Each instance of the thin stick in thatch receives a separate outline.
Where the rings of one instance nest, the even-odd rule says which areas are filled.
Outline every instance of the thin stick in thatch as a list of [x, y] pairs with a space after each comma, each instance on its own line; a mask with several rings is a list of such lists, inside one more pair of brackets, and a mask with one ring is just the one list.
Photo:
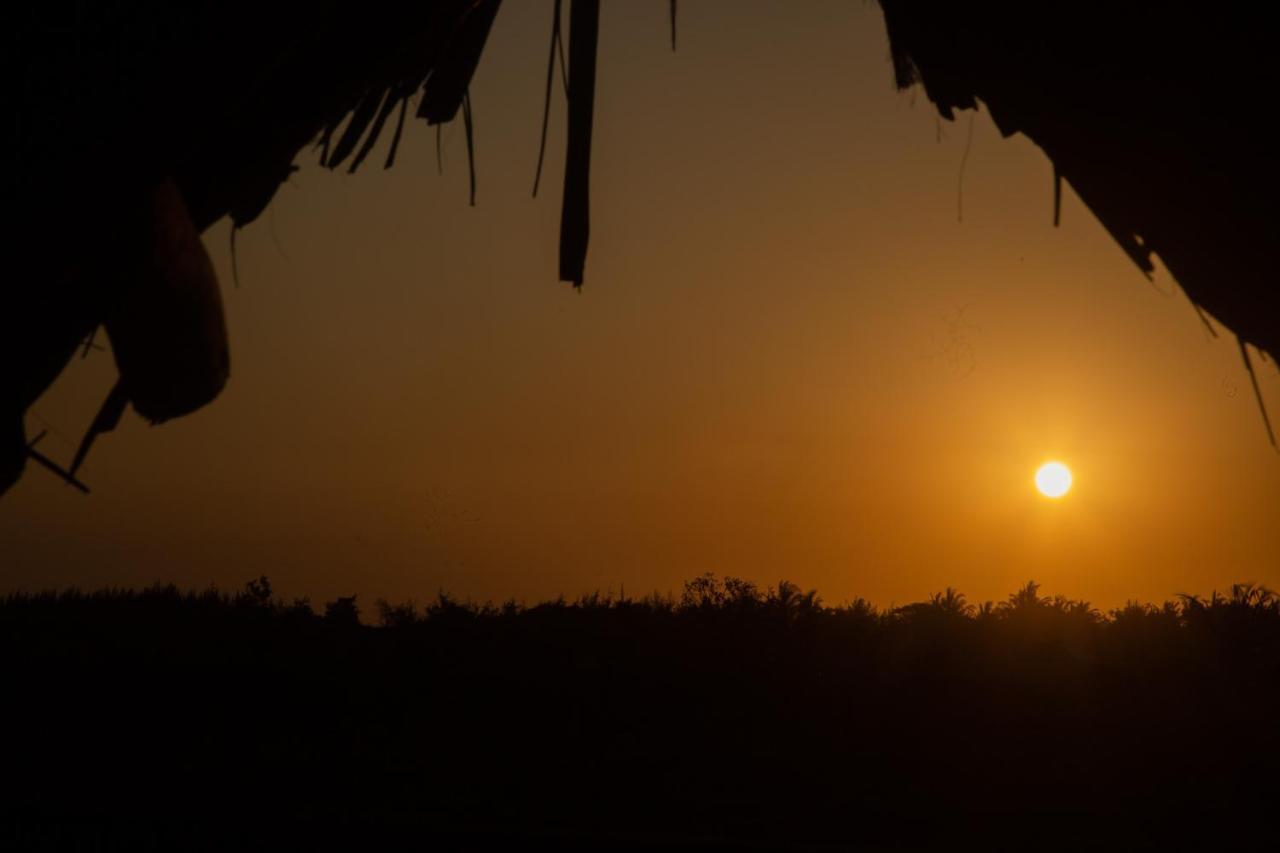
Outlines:
[[238, 273], [237, 234], [241, 226], [234, 222], [232, 222], [229, 235], [229, 250], [231, 265], [231, 270], [234, 288], [238, 290], [240, 286], [240, 281]]
[[[544, 162], [548, 129], [551, 98], [557, 52], [558, 47], [561, 51], [562, 75], [566, 73], [563, 67], [563, 56], [561, 42], [561, 0], [555, 0], [553, 8], [553, 21], [544, 94], [544, 109], [541, 130], [539, 151], [532, 194], [536, 198], [540, 183], [540, 178]], [[565, 84], [566, 96], [568, 89], [566, 79]]]
[[405, 93], [393, 89], [388, 91], [384, 101], [366, 136], [363, 144], [352, 161], [348, 169], [348, 173], [354, 173], [372, 151], [387, 121], [398, 105], [402, 104]]
[[463, 94], [462, 109], [467, 147], [469, 172], [470, 196], [470, 205], [474, 207], [476, 203], [476, 176], [474, 142], [474, 133], [473, 114], [469, 90]]
[[1199, 304], [1192, 302], [1192, 305], [1207, 331], [1211, 339], [1215, 339], [1219, 336], [1213, 327], [1207, 315]]
[[98, 329], [96, 327], [86, 338], [82, 346], [81, 359], [87, 358], [91, 350], [96, 350], [100, 351], [104, 348], [95, 342]]
[[589, 237], [589, 178], [599, 19], [599, 0], [573, 0], [570, 13], [568, 144], [567, 148], [560, 245], [560, 279], [580, 287], [584, 279], [585, 260]]
[[391, 142], [386, 160], [384, 165], [384, 169], [389, 169], [393, 166], [403, 131], [407, 115], [408, 101], [408, 97], [402, 97], [400, 100], [400, 111], [396, 127]]
[[380, 107], [389, 94], [386, 89], [373, 89], [365, 94], [352, 114], [345, 130], [334, 147], [327, 161], [328, 168], [337, 169], [355, 149], [357, 144], [378, 115]]
[[675, 52], [677, 45], [677, 0], [670, 0], [670, 17], [671, 45], [672, 51]]
[[87, 486], [50, 459], [34, 449], [36, 444], [48, 433], [43, 431], [25, 446], [27, 456], [56, 475], [66, 483], [74, 487], [83, 493], [88, 494], [90, 490]]
[[320, 138], [317, 143], [317, 146], [320, 150], [320, 155], [319, 162], [322, 167], [327, 167], [333, 130], [334, 130], [334, 123], [326, 123], [324, 127]]
[[1257, 403], [1262, 416], [1269, 440], [1273, 448], [1277, 448], [1277, 440], [1270, 421], [1266, 406], [1256, 375], [1246, 342], [1237, 335], [1237, 340], [1244, 363], [1250, 378]]
[[129, 401], [123, 381], [117, 381], [108, 395], [86, 433], [78, 448], [69, 471], [69, 476], [74, 476], [84, 461], [93, 443], [100, 434], [114, 430], [118, 425]]
[[569, 94], [569, 88], [568, 65], [564, 51], [564, 40], [562, 30], [560, 36], [556, 42], [556, 49], [559, 61], [560, 73], [563, 93], [567, 99]]

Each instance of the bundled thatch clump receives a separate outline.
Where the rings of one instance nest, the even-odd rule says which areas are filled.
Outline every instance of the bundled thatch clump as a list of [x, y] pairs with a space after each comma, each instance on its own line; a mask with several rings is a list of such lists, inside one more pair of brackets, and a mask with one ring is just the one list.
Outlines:
[[[436, 126], [461, 114], [471, 136], [469, 87], [501, 0], [438, 0], [416, 4], [316, 2], [87, 4], [70, 17], [57, 5], [33, 4], [13, 13], [7, 50], [18, 72], [8, 77], [15, 155], [6, 194], [14, 214], [16, 266], [0, 336], [0, 492], [16, 481], [29, 457], [72, 480], [94, 436], [113, 427], [128, 404], [153, 423], [188, 413], [217, 397], [230, 372], [218, 286], [198, 235], [225, 216], [240, 228], [261, 214], [305, 147], [318, 141], [326, 165], [354, 169], [367, 160], [380, 136], [392, 134], [385, 166], [392, 165], [409, 111]], [[1238, 334], [1247, 363], [1249, 343], [1263, 353], [1280, 349], [1280, 298], [1267, 270], [1277, 176], [1270, 162], [1267, 102], [1277, 73], [1268, 61], [1274, 29], [1263, 8], [1240, 4], [1228, 10], [1150, 3], [1054, 8], [989, 0], [943, 4], [882, 0], [900, 86], [920, 82], [943, 115], [984, 102], [1003, 133], [1023, 132], [1038, 143], [1125, 250], [1147, 272], [1157, 252], [1194, 301]], [[570, 0], [565, 88], [569, 104], [559, 275], [577, 285], [583, 281], [588, 234], [588, 190], [599, 0]], [[23, 433], [24, 412], [100, 325], [110, 338], [121, 378], [67, 470], [40, 454]], [[555, 0], [547, 92], [563, 47], [560, 35], [561, 0]], [[670, 0], [674, 47], [676, 2]]]

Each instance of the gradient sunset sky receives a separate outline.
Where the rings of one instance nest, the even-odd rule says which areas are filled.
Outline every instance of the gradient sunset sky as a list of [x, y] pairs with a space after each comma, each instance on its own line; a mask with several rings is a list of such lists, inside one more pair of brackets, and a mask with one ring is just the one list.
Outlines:
[[[1104, 607], [1254, 581], [1280, 587], [1280, 457], [1270, 446], [1233, 338], [1213, 339], [1167, 274], [1148, 282], [1068, 189], [1055, 230], [1050, 163], [1026, 138], [1001, 139], [984, 112], [941, 122], [921, 91], [895, 91], [880, 8], [864, 2], [681, 2], [678, 52], [670, 52], [666, 2], [603, 3], [586, 285], [580, 293], [555, 280], [565, 102], [556, 92], [541, 198], [533, 199], [551, 0], [504, 4], [473, 85], [479, 205], [468, 207], [466, 147], [460, 121], [444, 129], [444, 176], [436, 175], [435, 131], [412, 122], [391, 172], [326, 173], [312, 152], [260, 220], [238, 236], [239, 289], [232, 286], [227, 224], [205, 234], [225, 291], [233, 374], [224, 396], [200, 413], [153, 429], [133, 415], [97, 444], [81, 472], [94, 491], [86, 498], [36, 467], [0, 503], [0, 588], [175, 584], [233, 589], [265, 573], [283, 595], [426, 601], [440, 589], [479, 600], [677, 589], [684, 579], [709, 571], [772, 584], [784, 576], [836, 602], [859, 595], [888, 606], [954, 585], [976, 600], [1002, 598], [1027, 579]], [[74, 363], [34, 410], [27, 431], [51, 430], [41, 449], [65, 462], [115, 378], [107, 352]], [[1036, 494], [1034, 468], [1052, 457], [1071, 465], [1076, 486], [1058, 502]], [[1280, 412], [1280, 374], [1270, 362], [1258, 374], [1274, 415]]]

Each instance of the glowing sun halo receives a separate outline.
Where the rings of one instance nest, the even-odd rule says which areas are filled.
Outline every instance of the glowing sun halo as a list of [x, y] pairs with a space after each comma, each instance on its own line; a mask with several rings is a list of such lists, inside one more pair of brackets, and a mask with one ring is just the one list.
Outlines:
[[1059, 498], [1063, 496], [1070, 490], [1072, 483], [1072, 475], [1068, 467], [1061, 462], [1051, 461], [1041, 465], [1035, 474], [1035, 482], [1037, 490], [1043, 495], [1050, 498]]

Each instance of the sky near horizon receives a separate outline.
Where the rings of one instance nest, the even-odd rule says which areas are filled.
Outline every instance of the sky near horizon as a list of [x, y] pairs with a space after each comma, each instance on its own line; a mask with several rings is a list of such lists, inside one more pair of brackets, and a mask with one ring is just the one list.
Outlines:
[[[815, 588], [833, 604], [859, 595], [888, 606], [956, 586], [974, 600], [1001, 599], [1025, 581], [1105, 607], [1254, 581], [1280, 587], [1280, 457], [1270, 446], [1233, 338], [1212, 339], [1170, 277], [1144, 278], [1069, 189], [1054, 229], [1050, 164], [1025, 137], [1001, 138], [984, 112], [941, 122], [921, 91], [895, 91], [881, 11], [871, 2], [681, 2], [678, 52], [671, 53], [665, 2], [603, 3], [586, 285], [580, 293], [555, 280], [565, 102], [556, 92], [541, 197], [532, 200], [551, 2], [504, 4], [473, 84], [478, 206], [468, 207], [466, 149], [460, 122], [444, 129], [444, 176], [436, 175], [435, 130], [411, 122], [392, 171], [381, 172], [376, 155], [354, 176], [321, 170], [312, 151], [260, 220], [237, 236], [239, 288], [232, 285], [227, 224], [204, 235], [222, 283], [232, 347], [232, 377], [221, 399], [190, 417], [152, 428], [133, 415], [97, 443], [81, 473], [94, 492], [86, 498], [34, 466], [0, 505], [0, 590], [174, 584], [234, 589], [265, 573], [282, 595], [427, 601], [440, 589], [480, 601], [672, 589], [703, 571]], [[45, 452], [66, 460], [115, 377], [108, 353], [76, 361], [35, 408], [28, 430], [50, 429]], [[1074, 489], [1056, 502], [1034, 492], [1034, 468], [1051, 457], [1073, 468]], [[1280, 412], [1280, 375], [1270, 362], [1258, 374], [1273, 413]]]

